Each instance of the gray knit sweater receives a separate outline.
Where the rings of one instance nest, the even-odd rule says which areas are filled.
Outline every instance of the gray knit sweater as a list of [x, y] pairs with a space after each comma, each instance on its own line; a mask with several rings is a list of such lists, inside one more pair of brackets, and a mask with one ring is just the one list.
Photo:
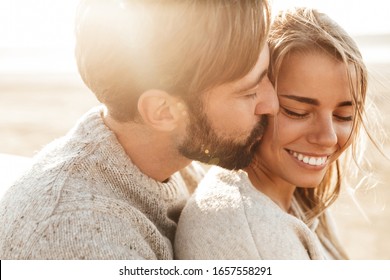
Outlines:
[[294, 259], [305, 260], [311, 259], [342, 258], [330, 241], [316, 234], [316, 228], [318, 224], [318, 220], [309, 227], [302, 220], [302, 212], [297, 202], [293, 199], [292, 208], [292, 214], [286, 213], [268, 197], [254, 188], [249, 179], [246, 172], [242, 171], [235, 172], [213, 167], [206, 175], [184, 209], [180, 217], [175, 242], [175, 259], [265, 259], [288, 260]]
[[114, 135], [103, 122], [101, 115], [102, 108], [98, 107], [87, 113], [67, 135], [50, 144], [37, 155], [31, 168], [9, 189], [0, 202], [0, 259], [173, 259], [172, 243], [174, 238], [178, 217], [188, 195], [185, 183], [196, 184], [202, 174], [200, 166], [191, 165], [181, 172], [175, 174], [165, 183], [158, 182], [144, 175], [130, 160]]

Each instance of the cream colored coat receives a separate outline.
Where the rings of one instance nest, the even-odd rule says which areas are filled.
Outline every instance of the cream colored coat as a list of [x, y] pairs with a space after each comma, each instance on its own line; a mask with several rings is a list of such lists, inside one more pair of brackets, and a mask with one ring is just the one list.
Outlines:
[[179, 222], [175, 242], [175, 259], [274, 259], [278, 260], [297, 259], [301, 260], [333, 258], [339, 258], [337, 251], [328, 240], [318, 238], [315, 232], [318, 220], [309, 228], [300, 218], [303, 214], [294, 199], [292, 206], [292, 215], [285, 212], [264, 194], [255, 189], [244, 171], [235, 172], [213, 167], [208, 173], [182, 212]]

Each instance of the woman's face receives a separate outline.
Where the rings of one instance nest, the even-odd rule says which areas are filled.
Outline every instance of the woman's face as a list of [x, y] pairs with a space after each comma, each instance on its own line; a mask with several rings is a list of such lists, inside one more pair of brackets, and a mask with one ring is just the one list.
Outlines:
[[350, 145], [349, 137], [352, 131], [354, 108], [348, 82], [346, 66], [327, 55], [317, 52], [311, 53], [293, 53], [286, 57], [281, 67], [278, 80], [277, 90], [280, 106], [280, 111], [275, 119], [271, 118], [270, 122], [258, 151], [257, 160], [262, 163], [262, 168], [272, 180], [281, 180], [287, 183], [302, 187], [316, 187], [322, 180], [330, 164], [336, 159], [340, 152]]

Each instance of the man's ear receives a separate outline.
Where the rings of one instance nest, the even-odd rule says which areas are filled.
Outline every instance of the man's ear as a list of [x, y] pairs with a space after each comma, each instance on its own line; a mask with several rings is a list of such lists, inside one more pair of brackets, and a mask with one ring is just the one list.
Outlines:
[[158, 90], [148, 90], [141, 95], [138, 100], [138, 111], [144, 122], [146, 124], [158, 130], [163, 131], [171, 131], [175, 129], [178, 125], [178, 123], [181, 119], [186, 113], [185, 108], [183, 104], [179, 102], [178, 98], [174, 97], [170, 95], [164, 91]]

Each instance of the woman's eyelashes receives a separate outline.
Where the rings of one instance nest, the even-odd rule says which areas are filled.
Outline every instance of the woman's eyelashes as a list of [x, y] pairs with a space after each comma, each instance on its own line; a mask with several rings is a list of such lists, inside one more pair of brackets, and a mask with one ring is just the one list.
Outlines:
[[281, 106], [281, 108], [280, 106], [282, 112], [286, 114], [288, 116], [294, 118], [301, 119], [306, 117], [310, 114], [308, 113], [299, 113], [286, 108], [286, 107]]
[[[311, 114], [308, 112], [300, 112], [294, 111], [285, 107], [281, 106], [280, 108], [283, 113], [289, 117], [295, 119], [302, 119], [306, 118]], [[343, 122], [348, 122], [353, 121], [353, 116], [351, 115], [333, 114], [333, 117], [337, 120]]]
[[348, 122], [353, 121], [353, 116], [347, 116], [333, 115], [334, 117], [340, 121], [344, 122]]

